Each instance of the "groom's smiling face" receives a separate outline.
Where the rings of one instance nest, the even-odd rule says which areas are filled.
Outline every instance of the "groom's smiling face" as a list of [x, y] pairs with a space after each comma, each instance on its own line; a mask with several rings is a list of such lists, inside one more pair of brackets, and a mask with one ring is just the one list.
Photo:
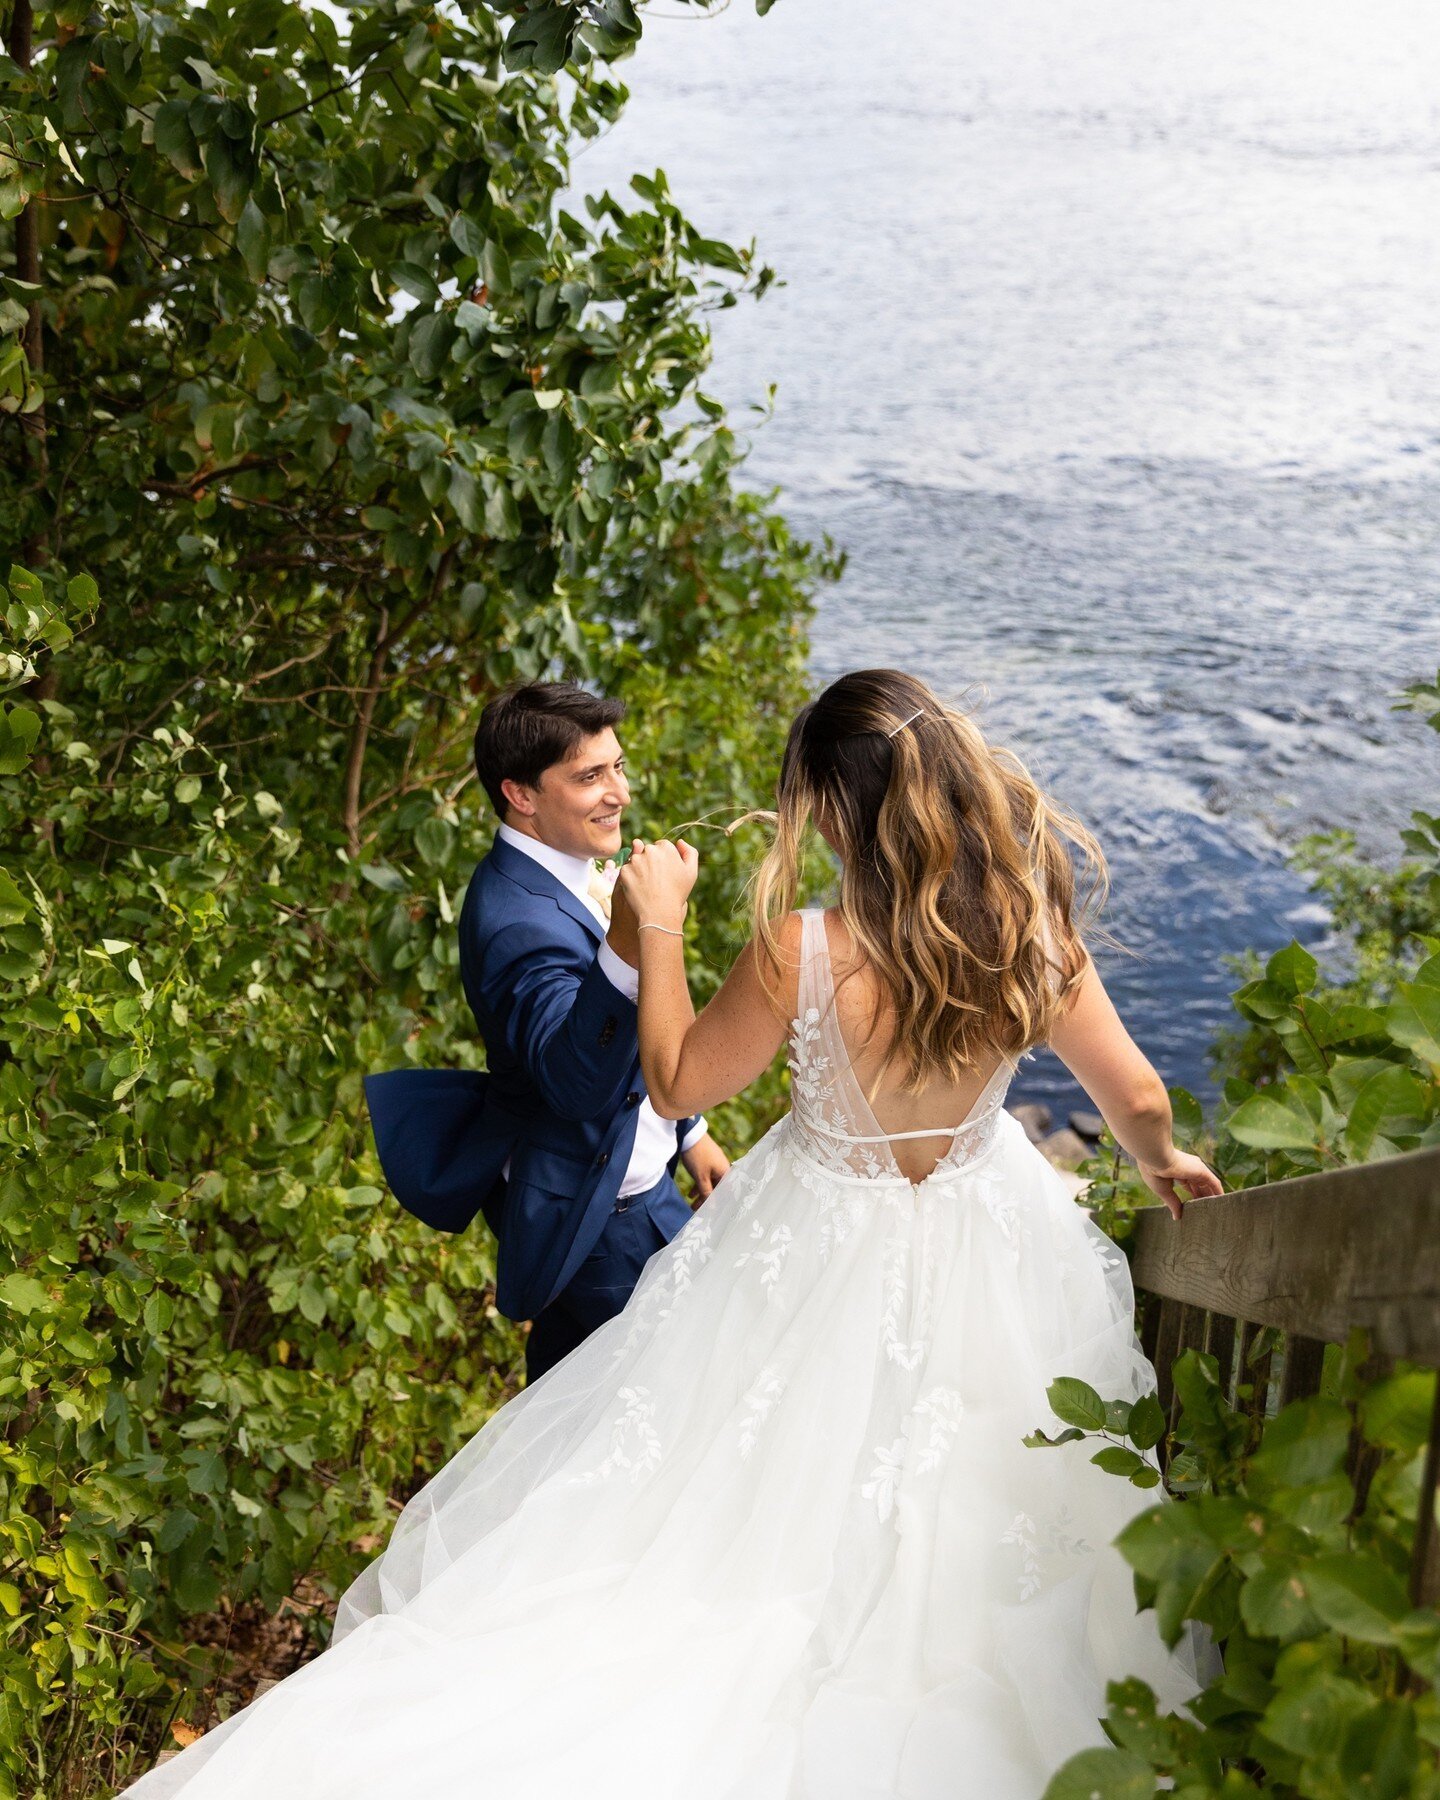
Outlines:
[[613, 729], [609, 727], [584, 739], [570, 757], [547, 768], [534, 786], [506, 781], [503, 789], [510, 804], [508, 822], [554, 848], [576, 856], [602, 859], [616, 856], [621, 846], [624, 808], [629, 804], [630, 793], [624, 770], [624, 754]]

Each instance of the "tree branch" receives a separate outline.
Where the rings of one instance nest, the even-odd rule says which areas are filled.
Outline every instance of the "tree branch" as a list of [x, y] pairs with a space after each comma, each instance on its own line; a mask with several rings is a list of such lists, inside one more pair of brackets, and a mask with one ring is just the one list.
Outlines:
[[[31, 195], [15, 222], [16, 275], [20, 281], [38, 286], [40, 281], [38, 199]], [[49, 474], [48, 437], [42, 386], [42, 402], [32, 411], [22, 414], [21, 422], [29, 463], [36, 476], [42, 480]], [[11, 58], [22, 70], [30, 71], [32, 59], [33, 19], [32, 0], [13, 0], [7, 49]], [[44, 352], [40, 297], [38, 293], [30, 301], [22, 342], [31, 375], [38, 384], [43, 384]], [[42, 561], [48, 559], [43, 535], [37, 532], [27, 543], [27, 560]]]
[[344, 779], [344, 820], [351, 859], [358, 857], [360, 850], [360, 796], [366, 747], [389, 648], [389, 621], [388, 608], [380, 608], [380, 629], [368, 672], [366, 688], [361, 697], [351, 734]]

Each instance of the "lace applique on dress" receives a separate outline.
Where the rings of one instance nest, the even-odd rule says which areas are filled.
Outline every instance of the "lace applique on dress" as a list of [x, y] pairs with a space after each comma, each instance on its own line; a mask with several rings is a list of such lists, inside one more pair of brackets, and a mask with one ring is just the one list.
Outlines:
[[626, 1472], [633, 1483], [656, 1471], [662, 1459], [661, 1441], [654, 1425], [655, 1403], [647, 1387], [627, 1386], [620, 1389], [617, 1397], [622, 1407], [612, 1421], [609, 1452], [599, 1464], [573, 1479], [578, 1485], [591, 1485], [608, 1480], [617, 1470]]

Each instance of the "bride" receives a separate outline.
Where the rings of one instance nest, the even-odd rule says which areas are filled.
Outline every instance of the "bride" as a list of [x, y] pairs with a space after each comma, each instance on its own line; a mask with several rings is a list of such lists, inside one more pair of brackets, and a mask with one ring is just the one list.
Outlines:
[[[1001, 1103], [1019, 1060], [1047, 1042], [1082, 1084], [1177, 1220], [1181, 1196], [1220, 1192], [1214, 1173], [1173, 1146], [1165, 1088], [1121, 1025], [1076, 931], [1067, 837], [1104, 869], [1093, 839], [1048, 803], [1021, 765], [909, 675], [873, 669], [839, 679], [794, 720], [779, 781], [777, 837], [757, 876], [754, 937], [698, 1019], [686, 991], [681, 930], [698, 859], [688, 844], [637, 843], [618, 888], [639, 941], [641, 1055], [648, 1090], [661, 1113], [684, 1116], [737, 1094], [788, 1040], [792, 1107], [732, 1169], [675, 1240], [652, 1257], [628, 1306], [491, 1420], [405, 1508], [388, 1546], [341, 1599], [332, 1648], [129, 1790], [141, 1800], [315, 1800], [473, 1793], [508, 1800], [1031, 1800], [1074, 1751], [1099, 1743], [1106, 1681], [1137, 1674], [1171, 1707], [1197, 1691], [1196, 1643], [1167, 1652], [1111, 1540], [1154, 1497], [1094, 1468], [1084, 1442], [1036, 1452], [1021, 1437], [1051, 1420], [1046, 1385], [1062, 1374], [1131, 1400], [1154, 1384], [1134, 1334], [1129, 1269]], [[812, 824], [840, 859], [838, 906], [790, 911]]]

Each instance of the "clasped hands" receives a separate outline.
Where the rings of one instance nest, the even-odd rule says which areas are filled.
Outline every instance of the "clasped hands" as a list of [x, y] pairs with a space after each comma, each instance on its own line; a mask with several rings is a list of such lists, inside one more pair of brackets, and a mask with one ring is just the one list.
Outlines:
[[[680, 934], [698, 871], [698, 852], [686, 841], [634, 839], [630, 856], [619, 873], [613, 893], [609, 937], [613, 949], [633, 966], [638, 966], [641, 926], [653, 927], [655, 935]], [[708, 1132], [682, 1153], [681, 1159], [694, 1184], [696, 1205], [703, 1203], [731, 1166], [728, 1157]]]
[[[637, 965], [639, 932], [642, 926], [672, 933], [680, 933], [698, 871], [698, 852], [687, 841], [662, 839], [651, 842], [635, 838], [630, 856], [620, 871], [612, 897], [611, 936], [618, 953]], [[631, 945], [635, 954], [626, 954]]]

